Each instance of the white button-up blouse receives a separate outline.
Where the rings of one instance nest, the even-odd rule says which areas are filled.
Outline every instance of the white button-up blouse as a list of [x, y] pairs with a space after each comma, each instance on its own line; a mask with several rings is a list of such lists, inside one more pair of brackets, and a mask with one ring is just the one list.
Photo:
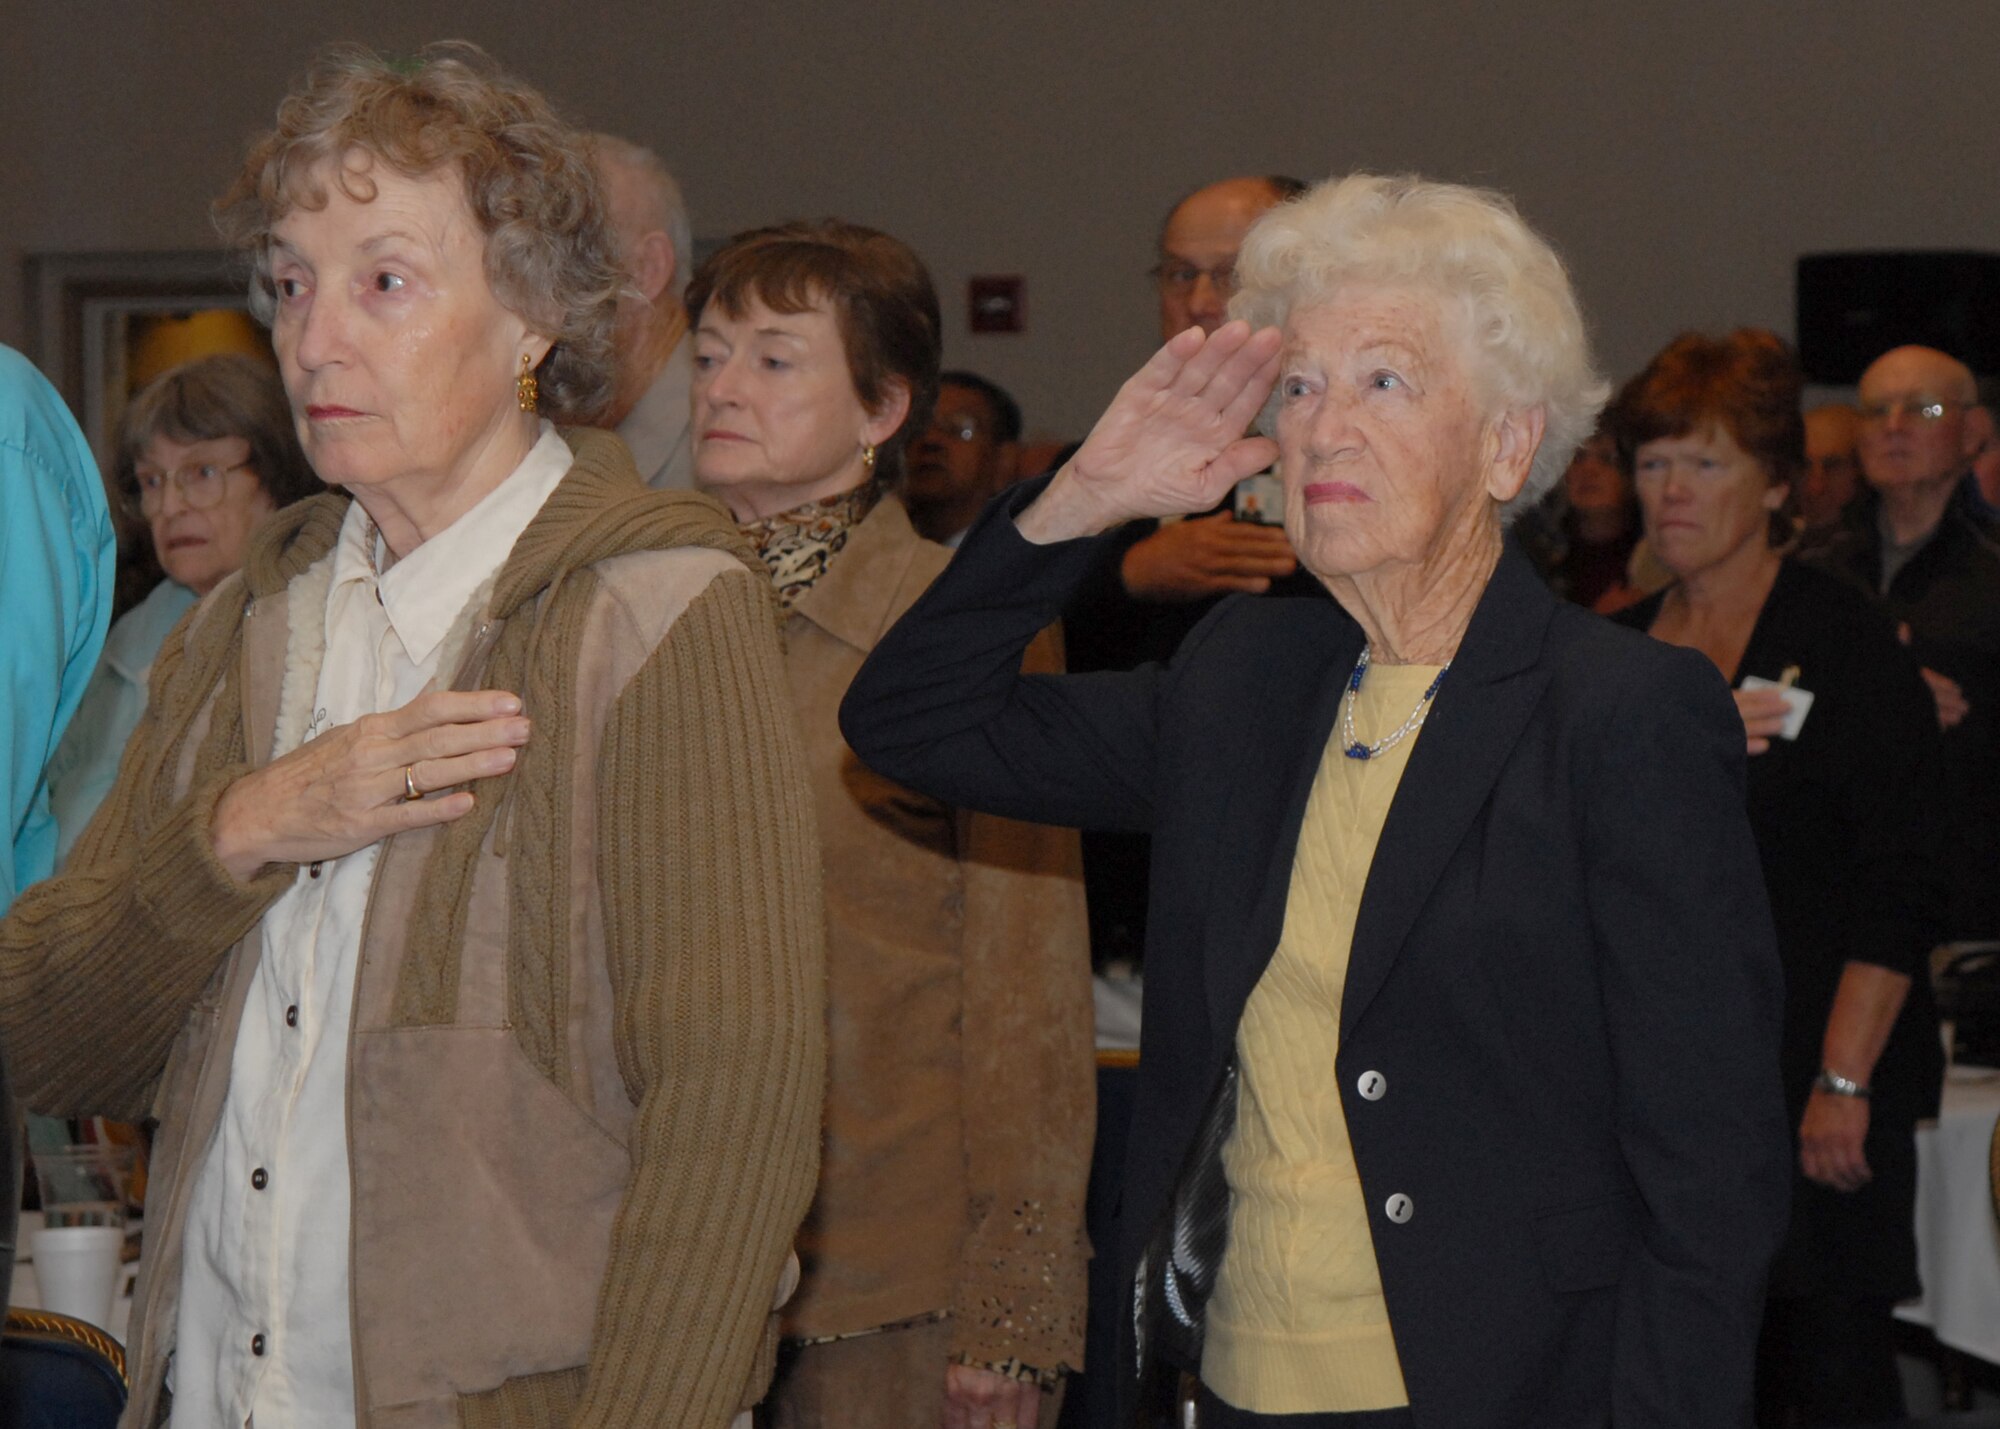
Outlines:
[[[349, 1283], [350, 1189], [345, 1098], [350, 1014], [377, 846], [299, 870], [296, 882], [265, 914], [263, 955], [253, 979], [235, 1045], [224, 1112], [195, 1183], [188, 1219], [171, 1383], [175, 1429], [254, 1423], [291, 1429], [351, 1429], [355, 1419]], [[324, 648], [306, 737], [409, 702], [432, 684], [444, 639], [568, 470], [572, 453], [553, 427], [544, 422], [539, 439], [517, 470], [464, 516], [380, 574], [380, 538], [358, 503], [350, 506], [335, 549], [325, 615]], [[314, 672], [287, 668], [287, 682]]]

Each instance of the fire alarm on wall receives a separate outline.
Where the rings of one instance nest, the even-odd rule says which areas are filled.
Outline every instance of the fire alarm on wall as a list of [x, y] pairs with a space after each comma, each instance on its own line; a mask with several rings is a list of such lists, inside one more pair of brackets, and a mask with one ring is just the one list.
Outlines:
[[973, 333], [1020, 333], [1024, 325], [1024, 279], [1019, 275], [975, 276], [968, 282], [968, 326]]

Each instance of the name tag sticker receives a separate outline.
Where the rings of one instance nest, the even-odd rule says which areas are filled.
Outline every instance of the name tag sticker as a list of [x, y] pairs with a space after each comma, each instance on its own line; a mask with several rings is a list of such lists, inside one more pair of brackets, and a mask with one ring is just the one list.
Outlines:
[[1748, 690], [1770, 689], [1779, 691], [1785, 699], [1788, 709], [1785, 723], [1777, 733], [1779, 737], [1789, 740], [1796, 740], [1814, 701], [1813, 693], [1798, 686], [1755, 676], [1745, 676], [1739, 682], [1739, 687]]

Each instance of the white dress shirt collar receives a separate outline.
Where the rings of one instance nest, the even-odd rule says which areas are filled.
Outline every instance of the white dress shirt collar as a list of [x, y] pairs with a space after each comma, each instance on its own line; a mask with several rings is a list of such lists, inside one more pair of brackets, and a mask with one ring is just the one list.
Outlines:
[[392, 627], [412, 662], [423, 665], [435, 653], [477, 590], [495, 571], [571, 466], [574, 455], [551, 423], [543, 420], [538, 440], [514, 472], [463, 516], [378, 575], [381, 537], [357, 501], [350, 507], [336, 545], [332, 581], [336, 592], [346, 581], [372, 581]]

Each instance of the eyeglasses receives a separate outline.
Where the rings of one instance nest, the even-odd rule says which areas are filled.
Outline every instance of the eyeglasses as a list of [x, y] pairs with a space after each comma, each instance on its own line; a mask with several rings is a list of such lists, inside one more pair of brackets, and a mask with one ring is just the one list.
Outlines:
[[971, 443], [985, 435], [977, 420], [969, 416], [950, 418], [940, 415], [934, 415], [930, 425], [931, 434], [961, 443]]
[[1911, 397], [1898, 397], [1860, 405], [1858, 410], [1863, 421], [1873, 424], [1881, 424], [1900, 414], [1918, 422], [1929, 424], [1939, 421], [1951, 410], [1966, 408], [1973, 404], [1920, 395]]
[[1231, 262], [1208, 268], [1173, 259], [1163, 259], [1148, 271], [1161, 290], [1177, 296], [1184, 296], [1193, 291], [1201, 278], [1207, 277], [1218, 294], [1227, 297], [1235, 291], [1237, 280], [1235, 262]]
[[247, 459], [233, 464], [210, 462], [190, 463], [169, 471], [146, 469], [136, 473], [138, 510], [147, 517], [154, 516], [163, 504], [167, 487], [170, 482], [179, 492], [183, 501], [190, 509], [203, 510], [217, 506], [225, 492], [229, 474], [253, 465]]

